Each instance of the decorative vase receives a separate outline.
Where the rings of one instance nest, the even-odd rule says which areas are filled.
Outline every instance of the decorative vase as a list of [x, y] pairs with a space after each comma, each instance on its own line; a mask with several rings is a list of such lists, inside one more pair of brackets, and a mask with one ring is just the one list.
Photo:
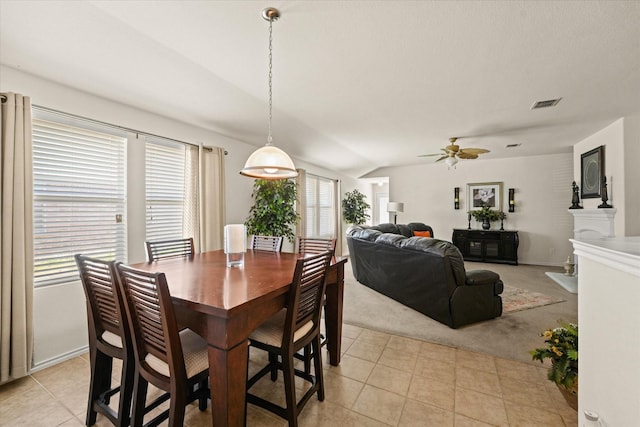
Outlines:
[[489, 230], [491, 225], [489, 220], [487, 219], [483, 219], [482, 224], [482, 228], [485, 230]]
[[576, 386], [571, 389], [569, 389], [560, 384], [556, 384], [561, 393], [569, 406], [573, 409], [577, 411], [578, 409], [578, 391]]

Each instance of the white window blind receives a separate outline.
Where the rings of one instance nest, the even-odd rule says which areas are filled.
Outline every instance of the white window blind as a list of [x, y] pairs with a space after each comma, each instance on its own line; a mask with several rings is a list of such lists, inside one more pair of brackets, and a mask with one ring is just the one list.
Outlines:
[[[126, 228], [125, 224], [126, 204], [126, 139], [115, 130], [107, 128], [96, 131], [96, 125], [88, 122], [86, 128], [75, 119], [71, 126], [68, 119], [57, 121], [48, 118], [46, 114], [34, 112], [33, 131], [34, 217], [34, 248], [35, 262], [34, 277], [35, 287], [77, 280], [78, 274], [73, 255], [79, 253], [103, 259], [126, 261]], [[36, 117], [47, 117], [47, 121]]]
[[334, 199], [335, 181], [307, 173], [306, 190], [306, 229], [306, 237], [329, 238], [336, 238], [336, 229], [335, 225], [336, 209]]
[[147, 137], [146, 146], [146, 241], [178, 239], [183, 237], [183, 207], [185, 195], [185, 145], [157, 138]]

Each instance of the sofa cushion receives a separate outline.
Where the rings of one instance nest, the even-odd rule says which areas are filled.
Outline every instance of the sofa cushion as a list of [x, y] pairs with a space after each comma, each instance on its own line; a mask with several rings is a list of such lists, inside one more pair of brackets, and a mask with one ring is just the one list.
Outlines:
[[371, 229], [377, 230], [382, 232], [383, 233], [388, 233], [401, 234], [396, 224], [388, 223], [383, 223], [371, 227]]
[[405, 240], [407, 238], [402, 235], [390, 233], [383, 233], [378, 236], [375, 240], [376, 243], [388, 245], [393, 246], [399, 246], [401, 241]]
[[355, 238], [369, 241], [374, 242], [378, 236], [382, 234], [382, 232], [371, 228], [365, 228], [355, 227], [350, 231], [350, 235]]

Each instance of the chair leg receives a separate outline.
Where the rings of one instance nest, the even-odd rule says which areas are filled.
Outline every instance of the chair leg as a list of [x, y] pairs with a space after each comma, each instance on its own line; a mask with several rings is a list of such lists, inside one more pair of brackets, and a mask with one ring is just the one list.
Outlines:
[[295, 389], [295, 376], [293, 362], [293, 355], [286, 357], [283, 354], [282, 358], [283, 372], [283, 379], [285, 387], [286, 411], [288, 421], [290, 427], [297, 427], [297, 403]]
[[91, 371], [91, 377], [89, 390], [86, 420], [86, 425], [89, 426], [96, 424], [97, 414], [94, 408], [94, 403], [99, 401], [101, 393], [109, 389], [111, 385], [112, 361], [111, 357], [94, 348], [90, 353], [91, 363], [90, 361]]
[[168, 425], [170, 427], [183, 427], [184, 421], [186, 401], [186, 390], [180, 388], [182, 387], [178, 387], [178, 390], [172, 390], [172, 394], [170, 402], [169, 420]]
[[325, 395], [324, 386], [323, 369], [322, 365], [321, 344], [321, 339], [319, 335], [312, 342], [313, 351], [314, 355], [314, 366], [315, 372], [316, 382], [318, 386], [317, 396], [319, 401], [324, 401]]
[[207, 408], [209, 395], [208, 380], [206, 377], [198, 383], [199, 403], [199, 410], [204, 412]]
[[129, 426], [133, 391], [133, 385], [135, 370], [134, 364], [130, 357], [125, 357], [122, 363], [122, 368], [120, 388], [120, 399], [118, 411], [118, 417], [120, 427], [125, 427]]
[[268, 352], [269, 364], [271, 368], [271, 378], [272, 382], [277, 380], [278, 372], [278, 367], [277, 369], [278, 361], [278, 355], [274, 353]]
[[133, 409], [131, 421], [131, 427], [142, 427], [145, 412], [146, 394], [147, 396], [148, 383], [140, 374], [136, 373], [134, 381], [133, 400]]
[[306, 374], [310, 374], [311, 368], [311, 349], [308, 345], [304, 347], [303, 351], [304, 367], [304, 371]]

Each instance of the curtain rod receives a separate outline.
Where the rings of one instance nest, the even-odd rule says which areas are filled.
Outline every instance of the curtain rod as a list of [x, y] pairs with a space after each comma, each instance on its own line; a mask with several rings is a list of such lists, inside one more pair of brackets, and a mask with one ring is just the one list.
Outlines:
[[[184, 144], [198, 147], [200, 145], [159, 135], [141, 131], [105, 122], [69, 113], [54, 109], [33, 104], [32, 108], [56, 114], [72, 118], [85, 120], [97, 124], [133, 133], [140, 135], [155, 137], [164, 139]], [[208, 147], [203, 145], [203, 149], [210, 151], [212, 151], [212, 147]], [[223, 154], [227, 155], [228, 151], [225, 149]], [[3, 102], [7, 99], [6, 98], [3, 98]]]

